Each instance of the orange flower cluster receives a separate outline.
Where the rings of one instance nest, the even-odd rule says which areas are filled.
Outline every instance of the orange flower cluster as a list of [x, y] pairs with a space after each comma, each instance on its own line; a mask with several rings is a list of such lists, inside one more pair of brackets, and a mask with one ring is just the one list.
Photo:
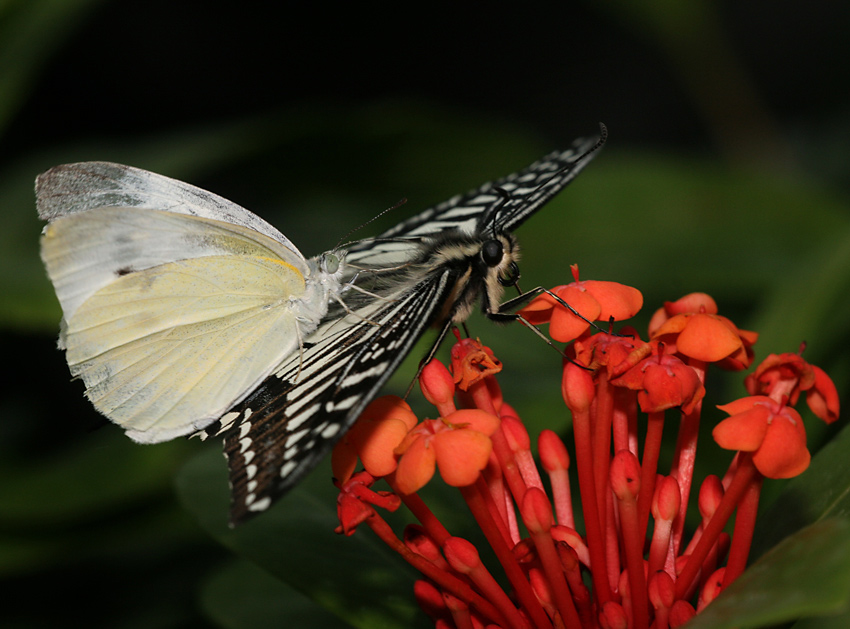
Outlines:
[[[472, 339], [462, 339], [453, 347], [451, 370], [434, 360], [421, 371], [420, 383], [424, 396], [437, 410], [438, 418], [419, 421], [405, 401], [391, 396], [374, 401], [334, 451], [333, 466], [339, 489], [339, 532], [351, 535], [363, 523], [425, 576], [413, 587], [418, 602], [439, 627], [624, 627], [664, 629], [684, 625], [745, 569], [763, 478], [789, 478], [807, 469], [810, 460], [802, 418], [794, 407], [804, 391], [811, 411], [827, 423], [838, 419], [839, 397], [829, 376], [797, 354], [770, 355], [745, 380], [750, 396], [718, 407], [730, 416], [712, 428], [717, 445], [738, 452], [728, 470], [702, 480], [698, 503], [704, 521], [686, 544], [683, 521], [689, 504], [708, 365], [739, 372], [753, 364], [756, 335], [720, 315], [712, 297], [697, 292], [667, 304], [653, 315], [647, 341], [627, 327], [619, 335], [596, 328], [634, 316], [643, 304], [639, 291], [613, 282], [581, 281], [574, 266], [574, 282], [545, 292], [519, 313], [528, 325], [548, 324], [551, 338], [569, 344], [563, 370], [562, 396], [572, 415], [574, 461], [557, 433], [544, 429], [537, 442], [540, 464], [550, 483], [547, 493], [531, 450], [532, 441], [518, 414], [503, 399], [495, 376], [503, 367], [490, 350]], [[437, 472], [446, 484], [459, 489], [511, 588], [505, 592], [472, 543], [450, 533], [417, 494]], [[670, 470], [659, 471], [659, 455], [665, 422], [674, 411], [678, 417], [676, 449]], [[379, 515], [378, 509], [393, 510], [404, 504], [420, 522], [399, 538]], [[569, 475], [576, 474], [585, 534], [577, 532]], [[722, 531], [733, 513], [737, 520], [732, 538]], [[379, 477], [388, 483], [389, 492], [370, 489]], [[365, 471], [353, 473], [359, 460]]]

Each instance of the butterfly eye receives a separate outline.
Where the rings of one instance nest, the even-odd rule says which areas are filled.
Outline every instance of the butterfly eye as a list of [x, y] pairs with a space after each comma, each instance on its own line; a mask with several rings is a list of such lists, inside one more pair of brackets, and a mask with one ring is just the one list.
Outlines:
[[503, 255], [503, 246], [501, 242], [497, 240], [489, 240], [483, 244], [481, 251], [481, 257], [484, 263], [489, 267], [495, 267], [502, 261]]
[[520, 277], [520, 273], [518, 265], [512, 261], [509, 265], [507, 270], [499, 275], [498, 280], [501, 285], [506, 286], [512, 286], [516, 284]]
[[323, 256], [323, 265], [325, 273], [333, 274], [337, 272], [340, 266], [340, 262], [339, 257], [331, 253], [327, 252]]

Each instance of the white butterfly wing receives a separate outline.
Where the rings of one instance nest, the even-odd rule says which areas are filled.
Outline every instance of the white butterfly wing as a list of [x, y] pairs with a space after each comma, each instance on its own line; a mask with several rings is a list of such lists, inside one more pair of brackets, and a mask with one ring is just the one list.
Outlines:
[[[299, 345], [299, 316], [307, 285], [308, 263], [295, 251], [253, 229], [193, 215], [128, 207], [108, 207], [68, 213], [49, 222], [42, 238], [42, 256], [65, 314], [61, 338], [72, 373], [85, 381], [88, 396], [98, 410], [125, 429], [130, 437], [141, 442], [160, 442], [203, 428], [251, 392]], [[318, 319], [303, 324], [304, 333], [315, 327]], [[319, 318], [327, 303], [318, 304]]]
[[303, 257], [293, 243], [274, 227], [255, 214], [218, 195], [181, 181], [129, 166], [106, 162], [83, 162], [56, 166], [42, 174], [36, 179], [36, 191], [38, 215], [43, 220], [49, 221], [58, 217], [105, 207], [135, 207], [200, 217], [248, 228], [269, 237]]

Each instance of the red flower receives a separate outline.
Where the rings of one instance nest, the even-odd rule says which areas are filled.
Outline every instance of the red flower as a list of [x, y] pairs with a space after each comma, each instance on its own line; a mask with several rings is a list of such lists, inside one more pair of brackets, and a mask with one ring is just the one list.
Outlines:
[[827, 423], [832, 423], [838, 418], [840, 403], [835, 385], [823, 370], [805, 361], [799, 353], [784, 353], [779, 355], [772, 354], [765, 358], [755, 371], [745, 379], [745, 385], [750, 395], [766, 395], [776, 400], [786, 397], [790, 405], [796, 405], [801, 391], [807, 391], [807, 403], [814, 414]]
[[499, 373], [502, 368], [502, 364], [494, 355], [491, 349], [482, 345], [478, 339], [465, 338], [461, 339], [456, 329], [455, 331], [458, 341], [451, 349], [451, 367], [454, 383], [463, 391], [467, 391], [471, 386], [489, 376]]
[[638, 391], [638, 401], [643, 412], [648, 413], [662, 411], [670, 408], [681, 407], [683, 413], [690, 413], [705, 395], [705, 389], [694, 369], [684, 363], [678, 357], [663, 352], [663, 344], [653, 344], [655, 350], [651, 356], [643, 360], [619, 377], [611, 381], [612, 385], [621, 386]]
[[386, 476], [396, 469], [397, 463], [393, 451], [418, 421], [408, 404], [399, 397], [389, 395], [375, 399], [364, 411], [356, 423], [335, 446], [332, 455], [332, 467], [335, 478], [344, 484], [352, 475], [359, 457], [365, 469], [376, 477]]
[[806, 470], [811, 458], [806, 446], [806, 435], [801, 416], [794, 409], [764, 396], [751, 396], [717, 407], [731, 415], [715, 426], [712, 433], [716, 442], [725, 449], [753, 452], [753, 464], [765, 477], [777, 479], [794, 477]]
[[425, 420], [409, 432], [405, 439], [395, 449], [395, 454], [400, 456], [396, 477], [397, 488], [404, 494], [412, 494], [424, 486], [432, 477], [437, 465], [444, 481], [450, 486], [461, 487], [472, 484], [487, 464], [493, 447], [489, 437], [499, 428], [499, 418], [480, 409], [461, 409], [441, 419]]
[[625, 320], [635, 315], [643, 305], [642, 295], [637, 289], [614, 282], [589, 280], [580, 282], [577, 264], [571, 267], [575, 281], [569, 284], [555, 287], [551, 291], [576, 311], [580, 316], [563, 307], [550, 295], [545, 293], [536, 298], [519, 313], [532, 324], [550, 323], [549, 333], [552, 339], [562, 342], [568, 342], [578, 337], [588, 329], [592, 321]]
[[685, 356], [708, 363], [717, 363], [722, 368], [736, 371], [746, 369], [753, 360], [752, 346], [758, 338], [757, 333], [739, 329], [727, 318], [716, 314], [718, 308], [711, 297], [702, 293], [693, 293], [673, 302], [668, 302], [653, 315], [649, 326], [650, 338], [664, 342], [672, 353], [679, 353]]

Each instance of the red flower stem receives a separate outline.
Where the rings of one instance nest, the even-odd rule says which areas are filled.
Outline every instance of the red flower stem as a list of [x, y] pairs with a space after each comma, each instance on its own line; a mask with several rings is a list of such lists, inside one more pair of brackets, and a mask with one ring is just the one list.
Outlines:
[[515, 543], [509, 529], [509, 523], [504, 520], [495, 499], [489, 489], [486, 482], [480, 475], [476, 483], [481, 496], [485, 503], [489, 511], [494, 524], [499, 530], [506, 544], [511, 548]]
[[630, 626], [636, 629], [647, 629], [649, 621], [649, 606], [643, 556], [643, 539], [640, 535], [637, 502], [634, 497], [628, 496], [623, 499], [618, 499], [622, 533], [631, 599], [631, 610], [633, 622]]
[[638, 509], [641, 537], [645, 538], [656, 482], [658, 461], [660, 453], [664, 421], [664, 411], [649, 412], [643, 457], [641, 467], [641, 490], [638, 496]]
[[444, 546], [443, 551], [450, 566], [455, 570], [469, 579], [485, 598], [493, 604], [504, 616], [511, 627], [521, 627], [525, 629], [531, 629], [528, 625], [527, 620], [520, 613], [511, 599], [496, 581], [481, 561], [477, 549], [467, 540], [460, 538], [450, 538]]
[[531, 533], [531, 536], [554, 596], [554, 602], [564, 624], [568, 627], [581, 627], [581, 622], [566, 580], [561, 562], [553, 540], [548, 531]]
[[606, 370], [602, 369], [598, 372], [596, 384], [596, 396], [594, 400], [596, 404], [596, 415], [593, 426], [592, 444], [593, 448], [593, 468], [598, 504], [600, 509], [599, 516], [600, 524], [606, 527], [607, 513], [607, 502], [604, 498], [610, 492], [609, 475], [611, 452], [611, 440], [614, 402], [612, 388], [609, 384]]
[[549, 477], [556, 518], [558, 523], [574, 529], [575, 525], [574, 516], [572, 506], [572, 501], [568, 470], [563, 469], [550, 472]]
[[440, 587], [448, 591], [474, 608], [483, 616], [497, 624], [508, 626], [516, 626], [507, 624], [507, 620], [493, 604], [479, 594], [466, 582], [438, 567], [423, 557], [410, 550], [395, 534], [387, 523], [377, 513], [366, 520], [367, 524], [380, 539], [412, 566], [434, 582]]
[[422, 525], [433, 540], [440, 546], [451, 536], [445, 527], [433, 513], [418, 494], [402, 494], [397, 488], [395, 482], [395, 472], [384, 478], [394, 493], [399, 496], [405, 505]]
[[736, 474], [709, 522], [705, 527], [702, 535], [679, 576], [676, 585], [676, 600], [682, 599], [691, 585], [702, 565], [736, 507], [749, 488], [755, 477], [759, 474], [752, 461], [752, 455], [748, 453], [742, 453]]
[[580, 495], [585, 521], [586, 536], [590, 559], [593, 584], [600, 606], [612, 599], [612, 593], [607, 577], [605, 542], [599, 520], [599, 511], [594, 480], [590, 430], [590, 414], [588, 409], [574, 409], [573, 414], [573, 424], [576, 449], [576, 467], [579, 481]]
[[612, 429], [614, 452], [626, 449], [638, 456], [637, 442], [637, 401], [633, 391], [620, 387], [614, 387], [613, 391], [614, 397], [614, 403]]
[[608, 491], [604, 497], [606, 505], [606, 520], [609, 524], [605, 528], [607, 572], [609, 583], [612, 591], [616, 591], [619, 577], [621, 570], [620, 547], [619, 530], [619, 516], [615, 509], [614, 504], [615, 498], [612, 491]]
[[442, 594], [446, 608], [449, 612], [456, 629], [474, 629], [471, 612], [468, 605], [463, 601], [448, 593]]
[[476, 485], [459, 488], [472, 514], [495, 553], [497, 558], [501, 564], [520, 604], [529, 616], [534, 627], [544, 629], [551, 628], [552, 624], [535, 595], [512, 551], [505, 542], [501, 532], [491, 516], [484, 498]]
[[493, 445], [493, 450], [499, 462], [502, 472], [511, 494], [515, 502], [520, 503], [526, 490], [526, 486], [504, 433], [503, 434], [501, 427], [491, 436], [491, 441]]
[[653, 574], [659, 570], [664, 570], [666, 567], [670, 542], [670, 535], [672, 528], [672, 521], [655, 518], [654, 524], [653, 534], [650, 547], [649, 556], [649, 573]]
[[[525, 484], [510, 446], [501, 426], [491, 437], [494, 452], [501, 468], [503, 476], [514, 499], [517, 503], [521, 501], [526, 489]], [[484, 381], [479, 381], [470, 387], [469, 392], [477, 408], [491, 413], [497, 416], [500, 416], [493, 403], [491, 395]]]
[[[681, 492], [681, 500], [679, 514], [674, 521], [673, 537], [674, 551], [675, 557], [679, 554], [693, 476], [702, 404], [700, 400], [690, 413], [683, 415], [680, 426], [671, 474], [677, 479]], [[706, 362], [695, 359], [689, 359], [688, 363], [696, 372], [701, 383], [705, 385]]]
[[731, 546], [722, 585], [724, 589], [736, 579], [745, 570], [752, 541], [763, 478], [762, 474], [757, 474], [748, 487], [737, 508]]

